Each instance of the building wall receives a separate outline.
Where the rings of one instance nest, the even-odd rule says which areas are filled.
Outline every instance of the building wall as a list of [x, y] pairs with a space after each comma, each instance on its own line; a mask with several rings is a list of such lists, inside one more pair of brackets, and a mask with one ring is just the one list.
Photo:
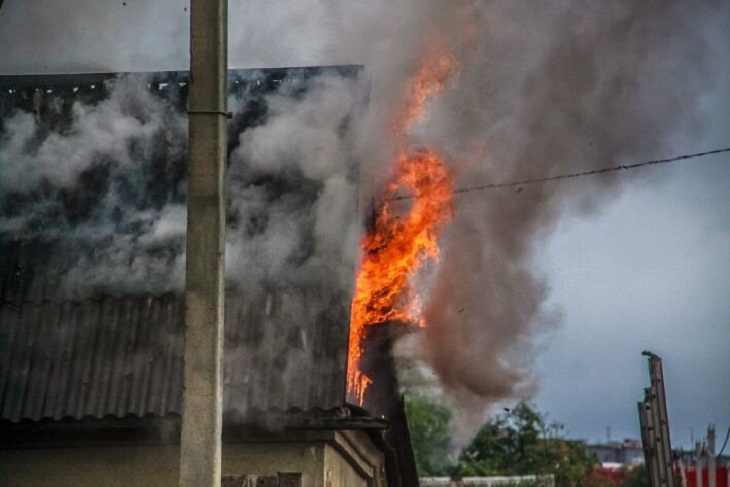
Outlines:
[[[165, 446], [107, 446], [95, 447], [0, 450], [0, 485], [10, 487], [177, 487], [178, 479], [179, 447], [171, 445]], [[352, 433], [346, 438], [340, 433], [328, 432], [329, 440], [288, 442], [270, 441], [230, 444], [225, 445], [223, 451], [223, 475], [274, 475], [281, 473], [302, 473], [302, 487], [383, 487], [383, 457], [372, 445], [363, 433]]]
[[345, 431], [338, 434], [337, 441], [328, 444], [324, 450], [324, 487], [340, 486], [353, 487], [383, 487], [387, 486], [384, 455], [369, 440], [365, 442], [364, 433], [360, 432]]
[[0, 484], [10, 487], [58, 487], [62, 486], [93, 487], [103, 486], [110, 487], [158, 487], [173, 486], [177, 484], [177, 463], [179, 459], [179, 448], [170, 446], [132, 446], [124, 447], [66, 448], [17, 450], [0, 450]]

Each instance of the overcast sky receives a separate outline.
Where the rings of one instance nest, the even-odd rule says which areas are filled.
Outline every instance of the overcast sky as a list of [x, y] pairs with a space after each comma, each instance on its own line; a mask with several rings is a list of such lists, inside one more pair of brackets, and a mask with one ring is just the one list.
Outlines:
[[[537, 402], [555, 420], [564, 423], [570, 435], [597, 440], [606, 438], [606, 426], [610, 426], [614, 440], [626, 437], [638, 438], [637, 402], [648, 382], [647, 360], [639, 354], [647, 349], [663, 356], [673, 445], [690, 447], [690, 427], [697, 441], [704, 436], [708, 423], [716, 423], [720, 443], [730, 423], [730, 153], [623, 174], [628, 183], [617, 197], [588, 218], [564, 217], [553, 236], [539, 249], [538, 263], [548, 272], [552, 290], [550, 302], [562, 308], [564, 318], [557, 330], [545, 337], [538, 370], [542, 380]], [[706, 126], [702, 139], [682, 149], [683, 153], [730, 146], [730, 56], [716, 61], [724, 67], [716, 90], [701, 100]]]
[[592, 439], [605, 439], [607, 426], [611, 426], [613, 439], [637, 436], [636, 402], [642, 398], [642, 389], [648, 382], [646, 359], [639, 352], [648, 349], [663, 356], [674, 445], [688, 445], [692, 426], [697, 439], [708, 423], [714, 421], [723, 432], [730, 420], [730, 307], [727, 300], [730, 287], [730, 157], [716, 156], [704, 161], [649, 171], [657, 174], [657, 180], [644, 179], [629, 185], [618, 198], [589, 219], [565, 218], [541, 251], [540, 263], [548, 272], [552, 289], [551, 302], [560, 306], [565, 316], [559, 328], [547, 337], [539, 362], [539, 374], [542, 380], [537, 402], [555, 420], [565, 423], [569, 434]]
[[[535, 402], [555, 420], [565, 424], [568, 436], [599, 440], [606, 437], [606, 427], [611, 426], [613, 438], [638, 437], [636, 405], [648, 380], [646, 361], [639, 353], [648, 348], [664, 357], [673, 444], [688, 446], [691, 426], [698, 440], [709, 422], [716, 422], [721, 440], [730, 423], [730, 192], [730, 156], [726, 154], [622, 175], [628, 182], [617, 196], [587, 218], [566, 214], [551, 237], [538, 245], [535, 264], [546, 272], [551, 290], [549, 305], [562, 309], [563, 323], [542, 337], [537, 369], [541, 385]], [[142, 0], [104, 1], [6, 0], [0, 12], [0, 74], [51, 72], [175, 69], [185, 67], [186, 44], [169, 42], [185, 34], [187, 1], [147, 2], [149, 11], [142, 17], [133, 8]], [[679, 150], [691, 152], [730, 146], [730, 77], [726, 68], [716, 90], [702, 100], [707, 126], [704, 137]], [[235, 64], [247, 66], [323, 63], [322, 53], [306, 43], [308, 26], [303, 13], [291, 12], [298, 19], [293, 30], [270, 42], [288, 43], [289, 49], [261, 50]], [[254, 14], [238, 1], [231, 8], [243, 15]], [[75, 11], [70, 22], [63, 20], [66, 11]], [[730, 67], [730, 55], [716, 63]], [[558, 184], [582, 184], [580, 179]]]

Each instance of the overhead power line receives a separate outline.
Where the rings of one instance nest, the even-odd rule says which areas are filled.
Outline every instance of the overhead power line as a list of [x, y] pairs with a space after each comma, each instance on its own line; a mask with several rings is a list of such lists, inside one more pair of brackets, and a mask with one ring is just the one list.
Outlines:
[[[711, 155], [730, 152], [730, 147], [676, 156], [669, 158], [653, 160], [635, 163], [621, 164], [602, 168], [538, 178], [531, 178], [507, 182], [490, 183], [459, 188], [455, 189], [453, 193], [457, 194], [503, 188], [520, 187], [525, 185], [529, 185], [575, 178], [598, 175], [621, 171], [636, 169], [649, 166], [666, 164], [704, 157]], [[392, 198], [390, 200], [406, 200], [414, 198], [411, 194]]]

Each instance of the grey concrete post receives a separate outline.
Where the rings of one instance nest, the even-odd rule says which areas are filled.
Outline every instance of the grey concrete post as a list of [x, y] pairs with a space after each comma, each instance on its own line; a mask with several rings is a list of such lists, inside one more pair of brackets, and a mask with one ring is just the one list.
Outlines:
[[226, 153], [227, 41], [227, 0], [191, 0], [190, 35], [191, 70], [188, 101], [189, 123], [189, 154], [187, 202], [188, 216], [186, 261], [184, 382], [181, 448], [180, 487], [220, 487], [221, 477], [222, 384], [223, 326], [224, 318], [224, 256], [225, 222], [224, 178]]

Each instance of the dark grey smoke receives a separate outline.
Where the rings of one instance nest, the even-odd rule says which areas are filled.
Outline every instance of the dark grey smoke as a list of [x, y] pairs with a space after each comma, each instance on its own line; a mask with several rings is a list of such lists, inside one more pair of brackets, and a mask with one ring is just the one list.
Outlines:
[[[451, 154], [459, 184], [507, 181], [603, 167], [617, 163], [700, 149], [693, 142], [700, 139], [699, 101], [714, 85], [713, 49], [722, 48], [723, 20], [727, 21], [730, 10], [724, 2], [550, 2], [550, 8], [538, 8], [531, 2], [485, 2], [477, 10], [483, 30], [470, 51], [464, 53], [462, 75], [440, 104], [427, 130]], [[564, 211], [590, 213], [620, 190], [620, 179], [604, 176], [592, 179], [457, 195], [456, 218], [445, 239], [443, 262], [432, 290], [427, 315], [429, 324], [422, 341], [425, 358], [449, 390], [449, 394], [466, 405], [492, 404], [499, 399], [529, 394], [533, 386], [529, 367], [535, 353], [530, 344], [534, 335], [559, 320], [559, 310], [547, 310], [542, 307], [551, 285], [535, 271], [531, 260], [534, 250]]]

